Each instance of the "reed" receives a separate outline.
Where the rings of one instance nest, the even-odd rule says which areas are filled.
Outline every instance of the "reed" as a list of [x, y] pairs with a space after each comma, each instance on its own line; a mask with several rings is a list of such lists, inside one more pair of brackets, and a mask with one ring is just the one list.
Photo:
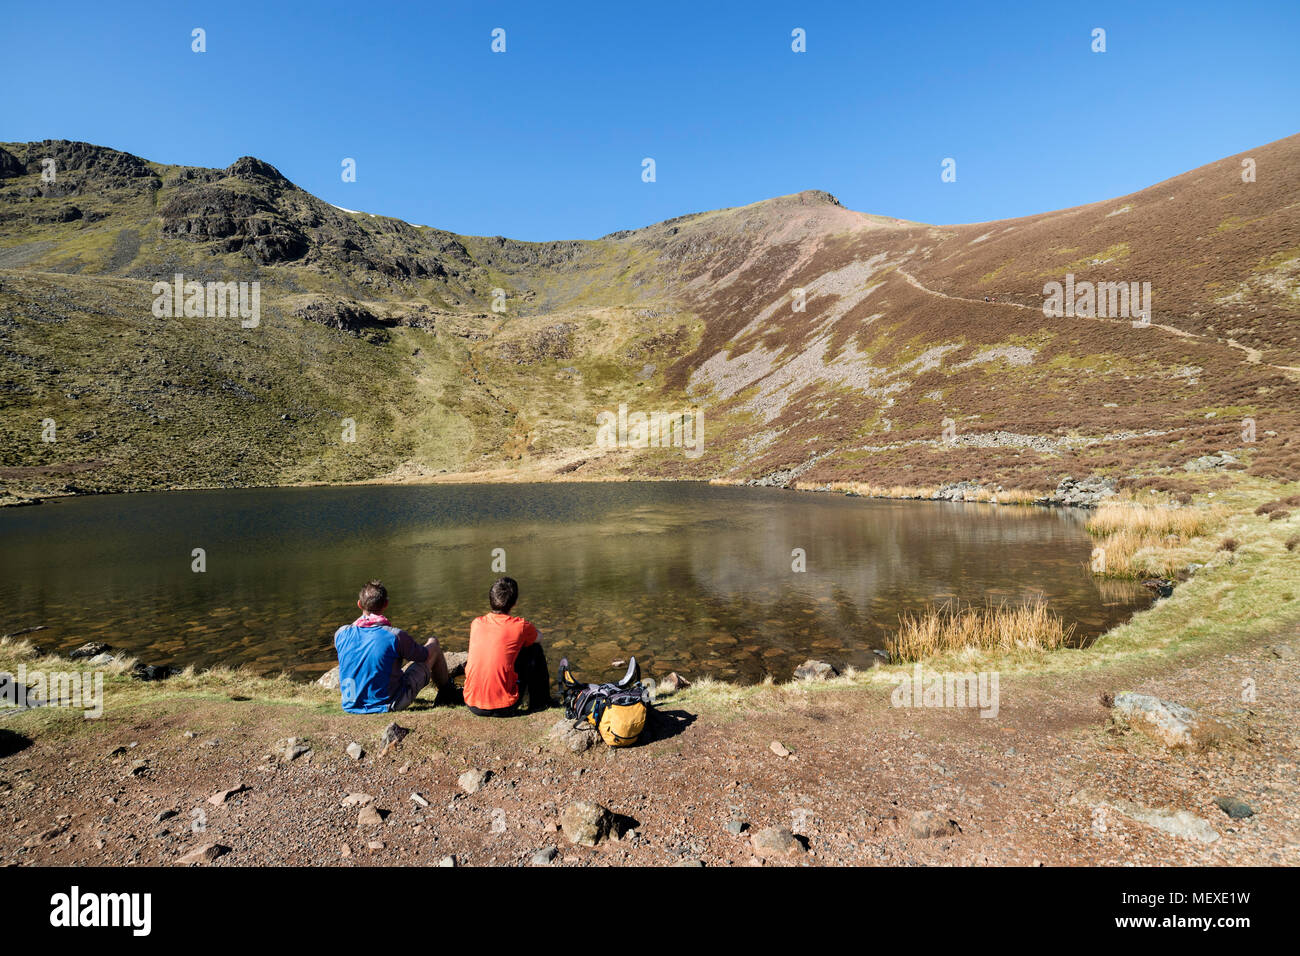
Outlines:
[[1212, 531], [1225, 521], [1225, 510], [1219, 507], [1203, 508], [1148, 506], [1125, 502], [1113, 502], [1102, 505], [1090, 519], [1087, 526], [1090, 533], [1099, 538], [1100, 561], [1094, 554], [1093, 571], [1100, 576], [1128, 578], [1156, 576], [1173, 577], [1190, 559], [1183, 549], [1187, 543]]
[[1070, 645], [1075, 629], [1075, 624], [1067, 624], [1042, 601], [1018, 606], [992, 605], [963, 607], [949, 603], [920, 613], [900, 615], [900, 629], [888, 643], [891, 656], [897, 662], [912, 662], [954, 651], [973, 650], [988, 652], [1005, 652], [1015, 650], [1052, 650]]

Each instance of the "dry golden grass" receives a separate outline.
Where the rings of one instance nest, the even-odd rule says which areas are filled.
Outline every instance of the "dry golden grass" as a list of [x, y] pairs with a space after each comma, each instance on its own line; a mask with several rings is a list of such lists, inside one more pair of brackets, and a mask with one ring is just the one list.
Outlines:
[[1160, 538], [1174, 534], [1183, 540], [1196, 537], [1221, 524], [1224, 518], [1224, 510], [1220, 508], [1206, 508], [1145, 506], [1133, 503], [1119, 502], [1102, 504], [1088, 521], [1088, 529], [1094, 536], [1104, 536], [1120, 532]]
[[1171, 577], [1187, 564], [1188, 557], [1183, 548], [1188, 542], [1208, 534], [1222, 525], [1226, 518], [1226, 510], [1220, 507], [1204, 508], [1148, 506], [1124, 502], [1102, 504], [1088, 522], [1088, 531], [1101, 539], [1098, 548], [1100, 555], [1094, 555], [1093, 570], [1097, 575], [1113, 577]]
[[1021, 650], [1051, 650], [1068, 646], [1075, 629], [1074, 623], [1067, 624], [1043, 602], [1018, 606], [993, 605], [960, 607], [949, 604], [928, 610], [918, 615], [901, 614], [899, 632], [888, 642], [891, 656], [897, 662], [917, 661], [945, 653], [967, 650], [990, 652]]

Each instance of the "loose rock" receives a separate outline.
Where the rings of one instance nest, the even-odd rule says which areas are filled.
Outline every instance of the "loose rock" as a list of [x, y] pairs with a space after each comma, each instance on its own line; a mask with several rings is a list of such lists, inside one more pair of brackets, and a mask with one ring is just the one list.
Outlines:
[[215, 843], [206, 843], [190, 851], [176, 860], [176, 864], [184, 865], [209, 863], [225, 853], [230, 849]]
[[794, 671], [794, 679], [799, 680], [825, 680], [838, 675], [838, 671], [828, 662], [808, 659]]
[[566, 807], [561, 816], [561, 829], [570, 843], [588, 846], [594, 846], [611, 832], [614, 818], [608, 809], [598, 804], [587, 802], [577, 802]]
[[953, 835], [957, 830], [956, 824], [945, 816], [932, 811], [917, 811], [912, 814], [909, 820], [909, 832], [918, 839], [926, 839]]
[[795, 858], [805, 853], [808, 848], [786, 827], [768, 827], [751, 835], [751, 847], [755, 856], [763, 860], [778, 858]]
[[465, 793], [472, 794], [482, 788], [492, 775], [490, 770], [470, 769], [459, 775], [458, 784]]

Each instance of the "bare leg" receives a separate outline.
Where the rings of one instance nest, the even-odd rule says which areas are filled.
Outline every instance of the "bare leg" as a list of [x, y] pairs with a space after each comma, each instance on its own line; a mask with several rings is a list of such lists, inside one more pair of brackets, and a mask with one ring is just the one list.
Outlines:
[[437, 689], [445, 688], [450, 680], [448, 669], [445, 658], [436, 638], [432, 637], [426, 641], [425, 647], [429, 652], [428, 665], [430, 670], [432, 682]]

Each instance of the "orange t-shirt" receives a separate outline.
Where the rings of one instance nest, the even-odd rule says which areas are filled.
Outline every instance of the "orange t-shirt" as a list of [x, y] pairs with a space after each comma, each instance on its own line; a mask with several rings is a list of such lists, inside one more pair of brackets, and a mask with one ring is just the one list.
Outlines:
[[475, 619], [471, 624], [468, 656], [463, 694], [466, 704], [484, 710], [492, 710], [514, 706], [520, 697], [515, 663], [520, 651], [537, 641], [538, 632], [532, 624], [521, 618], [494, 612]]

